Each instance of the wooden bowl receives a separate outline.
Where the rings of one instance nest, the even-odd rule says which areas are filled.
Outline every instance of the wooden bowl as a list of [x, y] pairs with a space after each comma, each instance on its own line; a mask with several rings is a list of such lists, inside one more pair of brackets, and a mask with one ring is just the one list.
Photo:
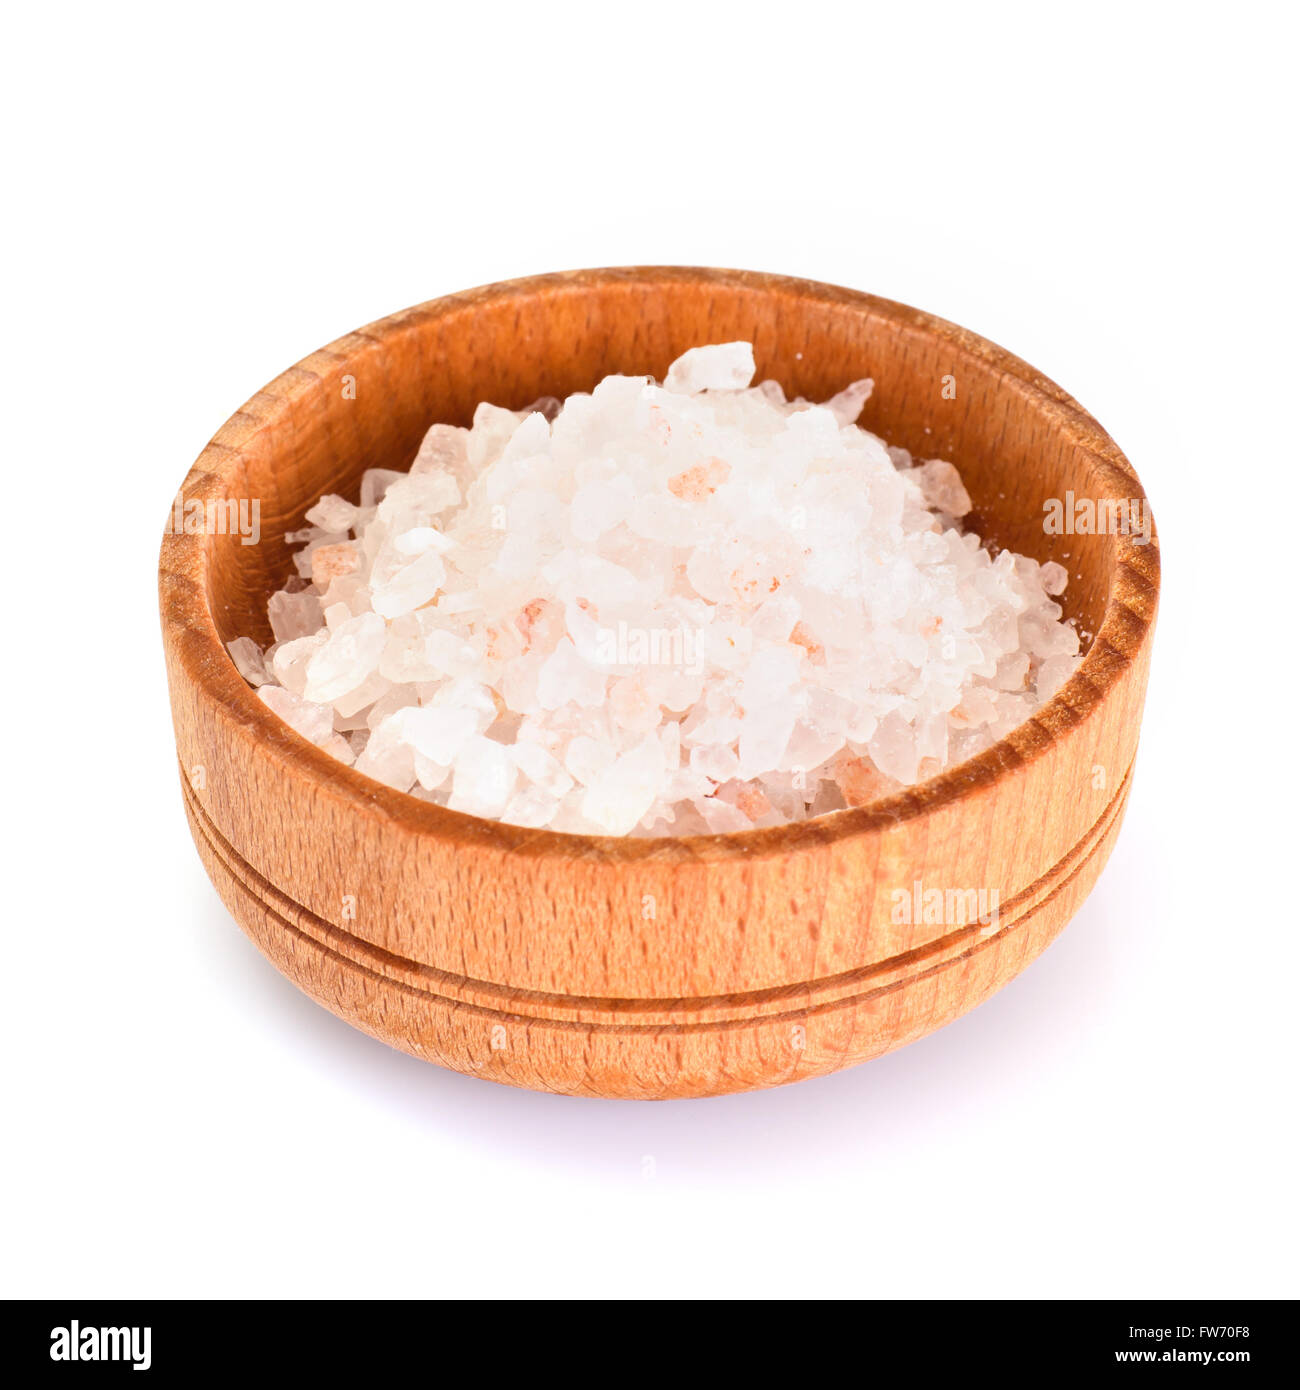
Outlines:
[[[182, 503], [259, 502], [260, 544], [209, 518], [203, 534], [167, 534], [160, 559], [161, 612], [184, 799], [201, 859], [233, 915], [271, 961], [316, 1000], [367, 1033], [432, 1062], [504, 1083], [571, 1094], [647, 1098], [702, 1096], [796, 1081], [869, 1059], [935, 1030], [985, 999], [1037, 956], [1081, 905], [1112, 849], [1130, 788], [1157, 601], [1159, 562], [1154, 533], [1048, 534], [1046, 503], [1146, 503], [1134, 471], [1100, 426], [1056, 385], [993, 344], [928, 314], [862, 293], [767, 274], [682, 268], [632, 268], [558, 274], [489, 286], [403, 311], [320, 350], [269, 384], [223, 426], [184, 481]], [[666, 840], [591, 838], [516, 828], [440, 809], [375, 783], [316, 749], [273, 716], [236, 672], [223, 644], [239, 635], [269, 641], [265, 601], [291, 569], [284, 536], [325, 491], [355, 495], [364, 468], [408, 466], [429, 423], [466, 423], [481, 399], [512, 407], [589, 388], [608, 372], [661, 374], [689, 346], [738, 339], [753, 341], [760, 375], [818, 401], [863, 375], [877, 380], [861, 422], [896, 445], [956, 462], [977, 507], [969, 523], [985, 540], [1068, 566], [1067, 611], [1092, 638], [1079, 672], [1034, 718], [980, 756], [877, 804], [774, 830]], [[980, 923], [955, 905], [969, 888], [997, 892], [996, 920]]]

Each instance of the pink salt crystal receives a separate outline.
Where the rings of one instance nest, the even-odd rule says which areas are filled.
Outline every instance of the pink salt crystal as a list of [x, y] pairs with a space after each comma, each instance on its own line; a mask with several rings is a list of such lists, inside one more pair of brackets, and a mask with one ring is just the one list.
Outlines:
[[311, 577], [313, 585], [323, 591], [334, 579], [350, 574], [360, 567], [361, 558], [355, 546], [345, 542], [336, 544], [316, 547], [311, 553]]
[[483, 653], [487, 660], [493, 662], [502, 662], [511, 660], [522, 654], [525, 648], [523, 637], [516, 627], [501, 624], [488, 626], [485, 631]]
[[796, 623], [790, 634], [790, 641], [796, 645], [801, 647], [807, 652], [809, 661], [817, 665], [825, 665], [826, 657], [825, 648], [802, 621]]
[[541, 828], [550, 824], [561, 807], [559, 799], [537, 786], [531, 786], [515, 792], [501, 814], [501, 819], [504, 823], [527, 828]]
[[581, 706], [593, 708], [603, 704], [606, 694], [606, 678], [600, 671], [586, 663], [578, 653], [571, 638], [564, 637], [543, 664], [539, 673], [537, 700], [542, 709], [558, 710], [571, 700]]
[[446, 572], [442, 556], [435, 550], [431, 549], [406, 563], [392, 563], [372, 589], [372, 603], [375, 613], [384, 618], [391, 619], [416, 610], [436, 597], [445, 580]]
[[550, 647], [563, 629], [563, 612], [560, 606], [548, 600], [536, 598], [527, 602], [521, 609], [515, 621], [524, 639], [526, 649], [531, 648], [535, 641]]
[[713, 782], [722, 783], [731, 780], [737, 775], [740, 766], [739, 757], [729, 744], [702, 744], [691, 749], [689, 756], [689, 764], [692, 769], [701, 773]]
[[893, 785], [874, 765], [869, 758], [849, 755], [841, 758], [835, 765], [834, 779], [842, 794], [847, 807], [859, 807], [865, 805], [889, 793]]
[[562, 402], [556, 397], [547, 395], [538, 398], [524, 410], [524, 414], [540, 413], [548, 422], [553, 422], [558, 415], [562, 407]]
[[761, 790], [752, 785], [742, 784], [736, 791], [732, 799], [737, 808], [752, 821], [757, 821], [772, 811], [771, 803]]
[[390, 691], [392, 684], [377, 672], [372, 672], [356, 688], [334, 698], [332, 702], [337, 718], [352, 718], [373, 705]]
[[328, 707], [308, 701], [279, 686], [265, 685], [258, 690], [259, 698], [288, 725], [312, 743], [323, 745], [333, 738], [333, 711]]
[[997, 688], [1006, 691], [1018, 691], [1023, 689], [1029, 676], [1030, 666], [1030, 656], [1023, 652], [1013, 652], [1002, 659], [998, 665], [995, 678]]
[[585, 735], [577, 735], [569, 742], [564, 759], [565, 770], [580, 784], [589, 785], [615, 761], [616, 752], [607, 744]]
[[714, 494], [718, 486], [727, 481], [731, 472], [730, 465], [715, 457], [694, 465], [670, 478], [667, 485], [670, 492], [682, 500], [698, 501]]
[[433, 791], [445, 786], [452, 772], [451, 767], [434, 762], [415, 750], [413, 756], [413, 762], [417, 781], [420, 787], [427, 791]]
[[645, 733], [658, 726], [661, 718], [660, 707], [649, 695], [642, 680], [634, 676], [616, 680], [609, 690], [609, 708], [616, 722], [623, 728], [632, 732]]
[[346, 765], [351, 765], [355, 760], [355, 754], [348, 740], [340, 734], [332, 733], [326, 740], [319, 745], [327, 753]]
[[752, 822], [739, 808], [716, 797], [704, 797], [693, 804], [701, 815], [707, 827], [707, 834], [731, 834], [752, 828]]

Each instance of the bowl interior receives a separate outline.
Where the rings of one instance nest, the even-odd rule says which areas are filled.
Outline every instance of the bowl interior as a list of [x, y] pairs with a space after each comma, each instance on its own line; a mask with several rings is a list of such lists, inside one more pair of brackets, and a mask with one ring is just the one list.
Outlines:
[[1115, 567], [1114, 537], [1046, 534], [1045, 499], [1109, 495], [1113, 481], [1099, 473], [1097, 456], [1070, 425], [1075, 406], [1050, 383], [1007, 375], [1005, 355], [972, 335], [888, 301], [776, 277], [722, 273], [701, 283], [699, 272], [647, 271], [549, 277], [435, 301], [340, 341], [279, 378], [262, 394], [277, 403], [266, 425], [240, 446], [239, 487], [260, 505], [261, 543], [248, 546], [232, 533], [208, 536], [207, 597], [222, 642], [241, 636], [270, 641], [265, 602], [291, 571], [291, 547], [283, 540], [324, 492], [356, 498], [364, 469], [408, 467], [429, 424], [467, 424], [480, 400], [519, 409], [542, 395], [562, 396], [590, 388], [609, 372], [662, 376], [671, 361], [690, 346], [739, 339], [753, 341], [760, 379], [775, 378], [788, 393], [822, 401], [854, 379], [870, 375], [877, 383], [859, 423], [922, 458], [943, 457], [957, 464], [976, 507], [967, 524], [989, 543], [1064, 564], [1071, 575], [1063, 606], [1088, 635], [1099, 629]]

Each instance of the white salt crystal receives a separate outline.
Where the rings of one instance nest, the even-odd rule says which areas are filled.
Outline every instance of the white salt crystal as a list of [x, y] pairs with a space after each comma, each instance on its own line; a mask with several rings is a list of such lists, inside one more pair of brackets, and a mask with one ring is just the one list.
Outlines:
[[1040, 567], [1040, 577], [1045, 594], [1053, 596], [1058, 596], [1064, 592], [1068, 582], [1068, 573], [1064, 567], [1056, 562], [1047, 562]]
[[263, 654], [257, 644], [247, 637], [240, 637], [227, 644], [232, 660], [240, 674], [248, 683], [256, 688], [265, 684], [273, 677], [267, 670]]
[[552, 754], [537, 744], [526, 742], [518, 742], [509, 748], [510, 756], [525, 777], [556, 802], [574, 787], [574, 780]]
[[327, 641], [311, 658], [307, 667], [305, 695], [308, 699], [322, 703], [328, 703], [356, 689], [376, 668], [383, 650], [387, 632], [384, 621], [378, 614], [372, 613], [343, 621], [331, 631]]
[[393, 544], [397, 551], [406, 556], [419, 556], [432, 549], [443, 554], [450, 544], [442, 533], [430, 526], [417, 526], [403, 532], [395, 537]]
[[611, 767], [616, 759], [616, 753], [611, 744], [580, 733], [569, 741], [564, 760], [565, 769], [575, 781], [585, 786], [590, 784]]
[[515, 793], [502, 812], [500, 818], [503, 822], [523, 827], [538, 828], [549, 825], [561, 807], [558, 798], [533, 785]]
[[371, 469], [362, 474], [360, 492], [360, 505], [363, 510], [377, 506], [391, 485], [407, 475], [398, 471], [385, 469]]
[[408, 707], [393, 716], [402, 739], [425, 758], [444, 767], [451, 767], [466, 742], [479, 731], [479, 718], [474, 710], [449, 706]]
[[452, 792], [448, 804], [452, 809], [483, 817], [498, 817], [507, 805], [517, 779], [517, 770], [504, 745], [476, 734], [464, 744], [455, 760]]
[[650, 736], [634, 749], [622, 755], [593, 778], [582, 801], [582, 814], [602, 834], [618, 836], [630, 832], [650, 809], [665, 770], [663, 749], [658, 740]]
[[777, 768], [782, 760], [796, 723], [796, 709], [792, 703], [778, 699], [770, 703], [748, 709], [741, 720], [739, 742], [739, 776], [747, 778], [760, 777], [764, 771]]
[[409, 473], [371, 468], [361, 478], [360, 506], [329, 494], [307, 512], [290, 584], [268, 604], [274, 643], [265, 653], [244, 637], [230, 644], [232, 659], [269, 708], [314, 742], [376, 781], [443, 806], [525, 827], [612, 835], [729, 834], [870, 803], [991, 745], [1030, 715], [1078, 669], [1081, 636], [1056, 603], [1069, 578], [1063, 566], [985, 549], [959, 526], [972, 501], [950, 461], [917, 461], [854, 424], [873, 386], [863, 378], [820, 405], [787, 397], [775, 381], [752, 387], [755, 359], [748, 343], [696, 347], [672, 364], [662, 389], [640, 376], [609, 376], [591, 392], [517, 411], [481, 403], [469, 430], [437, 423], [426, 433]]
[[870, 379], [864, 379], [852, 383], [834, 396], [826, 403], [826, 407], [835, 417], [840, 426], [852, 425], [856, 422], [866, 401], [870, 397], [875, 383]]
[[1041, 664], [1036, 681], [1036, 693], [1039, 701], [1044, 702], [1050, 699], [1057, 691], [1073, 674], [1079, 663], [1078, 658], [1073, 656], [1061, 655], [1050, 657]]
[[294, 639], [277, 646], [271, 665], [272, 674], [278, 683], [293, 693], [302, 695], [305, 691], [309, 662], [325, 644], [330, 634], [324, 629], [311, 635]]
[[305, 519], [312, 525], [331, 535], [336, 535], [348, 532], [355, 523], [360, 513], [360, 508], [333, 494], [326, 494], [317, 504], [307, 511]]
[[283, 590], [272, 595], [268, 605], [268, 616], [273, 633], [277, 642], [288, 642], [295, 639], [315, 634], [320, 628], [323, 618], [319, 595], [306, 590], [294, 593]]
[[401, 739], [400, 723], [394, 723], [398, 716], [392, 715], [373, 730], [356, 759], [355, 767], [359, 771], [399, 791], [409, 791], [416, 781], [414, 750]]
[[691, 748], [689, 755], [689, 764], [692, 769], [702, 773], [711, 780], [719, 783], [730, 780], [738, 775], [740, 768], [740, 758], [730, 745], [711, 745], [707, 744]]
[[928, 505], [954, 518], [962, 517], [971, 510], [972, 502], [962, 482], [957, 469], [949, 462], [941, 460], [930, 460], [923, 464], [915, 472]]
[[382, 579], [372, 590], [371, 600], [375, 613], [384, 618], [395, 618], [423, 606], [436, 596], [445, 581], [446, 571], [441, 555], [433, 548], [406, 563], [389, 565], [386, 569]]
[[604, 702], [608, 677], [601, 671], [582, 660], [571, 638], [565, 636], [543, 664], [538, 675], [537, 700], [542, 709], [557, 710], [570, 702], [585, 707], [596, 707]]
[[324, 742], [319, 745], [322, 749], [338, 760], [346, 765], [351, 765], [355, 760], [355, 753], [348, 741], [342, 734], [333, 733]]
[[739, 390], [748, 387], [755, 373], [755, 366], [752, 345], [745, 341], [691, 348], [671, 365], [664, 379], [664, 390], [684, 394], [710, 390]]
[[354, 719], [362, 712], [372, 707], [391, 690], [391, 683], [377, 672], [372, 672], [357, 687], [334, 698], [332, 702], [336, 714], [340, 721]]
[[469, 469], [468, 448], [469, 430], [436, 423], [426, 433], [410, 470], [412, 477], [427, 473], [446, 473], [456, 481], [462, 493], [466, 491], [474, 475]]

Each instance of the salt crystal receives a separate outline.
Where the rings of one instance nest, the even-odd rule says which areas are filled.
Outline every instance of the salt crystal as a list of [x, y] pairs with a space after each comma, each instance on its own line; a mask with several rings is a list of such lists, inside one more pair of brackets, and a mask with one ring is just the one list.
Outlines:
[[346, 543], [317, 546], [311, 552], [311, 577], [313, 585], [323, 592], [334, 579], [353, 573], [361, 564], [361, 556], [354, 545]]
[[1040, 577], [1045, 594], [1053, 596], [1058, 596], [1064, 592], [1068, 582], [1068, 573], [1064, 567], [1056, 562], [1047, 562], [1040, 567]]
[[320, 628], [323, 618], [319, 595], [313, 592], [305, 591], [295, 593], [283, 589], [271, 596], [268, 606], [268, 616], [276, 642], [285, 642], [315, 634]]
[[335, 494], [327, 494], [313, 507], [307, 511], [305, 519], [313, 526], [328, 534], [341, 534], [350, 530], [356, 522], [361, 509]]
[[560, 804], [558, 798], [533, 785], [515, 793], [501, 813], [500, 818], [505, 823], [524, 827], [539, 828], [549, 825], [559, 810]]
[[267, 684], [261, 687], [258, 693], [263, 702], [292, 728], [313, 743], [324, 745], [334, 738], [333, 712], [329, 707], [306, 700], [281, 687]]
[[754, 377], [755, 367], [752, 345], [744, 341], [690, 349], [672, 363], [664, 379], [664, 390], [685, 394], [711, 390], [734, 390], [746, 388]]
[[949, 460], [918, 460], [855, 425], [873, 383], [854, 381], [821, 406], [754, 379], [752, 346], [733, 342], [692, 349], [672, 364], [661, 388], [643, 377], [614, 376], [564, 402], [544, 398], [522, 412], [481, 403], [471, 429], [433, 424], [407, 473], [371, 468], [361, 478], [359, 505], [328, 494], [307, 512], [291, 579], [267, 607], [275, 642], [265, 653], [246, 637], [230, 643], [231, 660], [267, 706], [305, 737], [374, 780], [451, 809], [528, 828], [614, 835], [729, 834], [870, 804], [989, 746], [1031, 715], [1069, 679], [1080, 662], [1080, 634], [1056, 602], [1069, 580], [1063, 565], [985, 549], [959, 526], [973, 501]]
[[866, 401], [873, 391], [874, 383], [871, 379], [864, 379], [853, 383], [839, 392], [826, 403], [826, 407], [835, 417], [841, 426], [853, 425], [857, 420]]
[[927, 503], [933, 508], [954, 518], [965, 516], [972, 508], [971, 498], [962, 483], [957, 469], [949, 462], [941, 460], [930, 460], [920, 466], [916, 471], [917, 478]]
[[360, 504], [362, 509], [366, 510], [377, 506], [391, 485], [407, 475], [395, 470], [381, 469], [371, 469], [362, 474], [360, 492]]
[[291, 692], [301, 696], [305, 691], [308, 667], [312, 658], [325, 644], [330, 634], [323, 629], [308, 636], [293, 639], [277, 646], [270, 667], [275, 680]]
[[517, 779], [517, 769], [503, 745], [480, 735], [475, 735], [464, 744], [456, 758], [452, 791], [448, 804], [452, 809], [483, 817], [497, 817], [505, 810]]
[[251, 685], [256, 688], [265, 684], [272, 678], [267, 669], [263, 653], [256, 643], [246, 637], [239, 637], [228, 644], [228, 650], [239, 674]]
[[325, 644], [312, 656], [307, 668], [306, 695], [308, 699], [323, 703], [328, 703], [356, 689], [376, 668], [386, 640], [387, 630], [383, 619], [376, 612], [348, 619], [334, 628]]
[[618, 836], [629, 833], [651, 809], [665, 770], [662, 746], [657, 739], [648, 736], [640, 745], [621, 756], [592, 779], [582, 802], [582, 813], [599, 833]]
[[513, 760], [524, 776], [550, 797], [557, 800], [567, 794], [575, 784], [573, 779], [553, 755], [539, 745], [527, 742], [518, 742], [508, 749]]
[[384, 618], [393, 619], [421, 607], [435, 597], [444, 583], [446, 572], [442, 557], [432, 549], [403, 564], [404, 556], [394, 547], [392, 560], [383, 568], [381, 577], [372, 574], [372, 602], [375, 613]]
[[450, 706], [429, 706], [425, 707], [409, 707], [396, 713], [393, 717], [401, 739], [430, 761], [445, 767], [451, 767], [467, 741], [478, 732], [479, 720], [475, 710]]

